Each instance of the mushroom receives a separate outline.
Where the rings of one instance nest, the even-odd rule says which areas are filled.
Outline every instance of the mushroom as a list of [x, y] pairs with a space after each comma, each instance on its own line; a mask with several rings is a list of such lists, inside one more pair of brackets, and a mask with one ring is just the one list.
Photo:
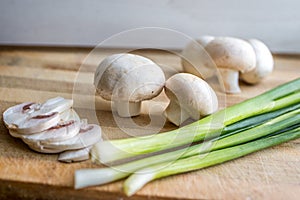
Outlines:
[[72, 120], [69, 121], [61, 122], [55, 126], [52, 127], [42, 132], [34, 134], [28, 135], [22, 137], [23, 141], [25, 141], [29, 143], [35, 143], [39, 144], [43, 142], [45, 143], [48, 142], [55, 142], [69, 139], [75, 136], [79, 133], [80, 129], [80, 122]]
[[[57, 125], [58, 125], [58, 123], [66, 122], [67, 121], [71, 121], [71, 120], [80, 122], [80, 119], [77, 113], [72, 109], [69, 109], [60, 114], [60, 118], [59, 122], [52, 126], [53, 127]], [[36, 135], [42, 132], [44, 132], [42, 131], [37, 133], [33, 133], [29, 132], [25, 134], [18, 132], [17, 129], [9, 129], [9, 132], [11, 136], [18, 138], [24, 139], [28, 138], [31, 134]], [[44, 130], [44, 131], [45, 132], [48, 129]], [[51, 130], [51, 127], [50, 128]]]
[[94, 84], [99, 95], [104, 99], [113, 101], [119, 116], [124, 117], [128, 117], [135, 116], [140, 114], [141, 106], [142, 101], [151, 99], [158, 95], [162, 91], [165, 81], [165, 77], [163, 72], [159, 66], [149, 59], [138, 55], [123, 53], [125, 54], [115, 54], [104, 59], [100, 64], [95, 73]]
[[241, 74], [241, 79], [246, 82], [250, 84], [255, 84], [259, 82], [264, 78], [270, 74], [273, 70], [274, 65], [274, 61], [271, 53], [267, 46], [262, 42], [256, 39], [250, 39], [248, 42], [253, 48], [256, 55], [256, 67], [250, 71], [242, 73]]
[[60, 120], [60, 118], [59, 113], [55, 112], [53, 113], [51, 113], [43, 115], [37, 115], [32, 117], [28, 116], [26, 117], [15, 119], [16, 120], [12, 123], [14, 124], [7, 124], [7, 126], [8, 128], [16, 131], [22, 134], [28, 134], [38, 133], [42, 131], [52, 127], [58, 124]]
[[89, 124], [87, 125], [81, 126], [81, 128], [78, 135], [66, 140], [55, 142], [40, 142], [40, 145], [47, 148], [58, 149], [67, 150], [71, 150], [84, 148], [88, 146], [90, 146], [102, 140], [101, 134], [101, 130], [100, 126], [93, 124]]
[[214, 112], [218, 109], [218, 100], [216, 95], [214, 91], [205, 81], [198, 77], [194, 75], [186, 73], [178, 73], [169, 78], [166, 82], [165, 86], [165, 90], [166, 94], [170, 100], [170, 102], [164, 113], [168, 120], [174, 124], [178, 126], [189, 118], [196, 120], [198, 120], [201, 116], [205, 116]]
[[49, 149], [34, 145], [33, 145], [29, 143], [28, 144], [25, 142], [29, 148], [37, 152], [42, 153], [52, 154], [59, 153], [63, 152], [63, 150], [53, 149]]
[[73, 106], [73, 100], [69, 99], [66, 99], [62, 97], [56, 97], [48, 100], [42, 104], [40, 106], [36, 114], [45, 114], [51, 112], [56, 112], [61, 113], [69, 109]]
[[75, 110], [71, 108], [73, 104], [72, 100], [65, 99], [61, 97], [57, 97], [48, 100], [42, 104], [30, 102], [23, 103], [9, 108], [4, 112], [3, 116], [5, 124], [8, 128], [11, 136], [22, 139], [24, 143], [28, 145], [29, 148], [37, 152], [44, 153], [61, 153], [58, 159], [64, 162], [72, 162], [85, 160], [89, 158], [89, 154], [88, 153], [92, 145], [102, 140], [101, 135], [101, 130], [100, 126], [92, 124], [87, 124], [87, 120], [81, 120]]
[[209, 42], [210, 42], [215, 38], [212, 36], [204, 36], [192, 41], [186, 45], [182, 52], [182, 64], [184, 71], [205, 79], [211, 77], [215, 74], [215, 66], [212, 60], [209, 55], [205, 49], [205, 48]]
[[73, 100], [68, 100], [61, 97], [50, 99], [43, 104], [41, 104], [30, 102], [19, 104], [9, 108], [3, 113], [3, 119], [5, 124], [7, 128], [15, 130], [20, 133], [25, 134], [30, 134], [40, 132], [49, 128], [56, 125], [60, 121], [60, 117], [59, 113], [61, 113], [71, 108], [73, 104]]
[[218, 69], [218, 75], [219, 79], [224, 85], [224, 92], [229, 93], [239, 93], [240, 89], [238, 79], [239, 81], [239, 72], [244, 73], [250, 71], [255, 68], [256, 60], [256, 56], [254, 51], [251, 45], [247, 42], [243, 40], [235, 38], [229, 37], [216, 37], [215, 39], [208, 43], [205, 48], [213, 60], [216, 65]]
[[60, 153], [58, 157], [58, 160], [62, 162], [66, 162], [68, 163], [81, 161], [88, 160], [89, 158], [89, 153], [92, 146], [91, 146], [84, 148], [75, 150], [71, 150]]

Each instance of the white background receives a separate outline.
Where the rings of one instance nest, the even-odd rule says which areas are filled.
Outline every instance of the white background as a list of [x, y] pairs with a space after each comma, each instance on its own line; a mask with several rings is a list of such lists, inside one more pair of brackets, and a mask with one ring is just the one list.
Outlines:
[[[94, 46], [113, 35], [126, 30], [143, 27], [161, 27], [176, 30], [194, 38], [203, 34], [216, 35], [235, 36], [245, 38], [257, 38], [262, 40], [270, 47], [273, 52], [288, 53], [300, 53], [300, 1], [296, 0], [194, 0], [108, 0], [92, 0], [0, 0], [0, 44], [29, 45], [49, 45]], [[169, 40], [161, 45], [165, 48], [180, 49], [186, 44], [174, 38]], [[143, 42], [129, 41], [122, 43], [107, 44], [111, 47], [117, 47], [144, 46]], [[149, 38], [148, 42], [160, 36], [150, 33], [143, 33]]]

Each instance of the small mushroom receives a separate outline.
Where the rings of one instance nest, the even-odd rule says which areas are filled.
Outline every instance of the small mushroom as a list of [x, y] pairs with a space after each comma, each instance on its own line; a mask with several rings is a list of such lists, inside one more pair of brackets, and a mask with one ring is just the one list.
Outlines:
[[108, 57], [102, 61], [96, 71], [94, 82], [98, 94], [104, 99], [113, 101], [119, 116], [124, 117], [128, 117], [135, 116], [140, 114], [141, 106], [142, 101], [151, 99], [158, 95], [162, 91], [165, 81], [165, 77], [163, 72], [159, 66], [149, 59], [138, 55], [130, 54], [115, 54]]
[[211, 77], [215, 74], [215, 67], [213, 62], [209, 55], [205, 49], [205, 48], [209, 42], [210, 43], [214, 38], [213, 36], [204, 36], [192, 41], [186, 45], [182, 52], [182, 64], [184, 71], [205, 79]]
[[214, 91], [205, 81], [198, 77], [194, 75], [186, 73], [178, 73], [169, 78], [166, 82], [165, 89], [166, 94], [170, 100], [170, 102], [164, 113], [168, 120], [174, 124], [178, 126], [189, 118], [197, 120], [202, 116], [208, 115], [214, 112], [218, 109], [218, 100], [216, 95]]
[[71, 150], [60, 153], [58, 157], [58, 160], [62, 162], [66, 162], [68, 163], [81, 161], [88, 160], [89, 158], [89, 153], [92, 146], [91, 146], [84, 148], [75, 150]]
[[256, 56], [256, 67], [250, 71], [242, 73], [241, 74], [241, 79], [246, 82], [250, 84], [255, 84], [259, 82], [264, 78], [270, 74], [273, 70], [274, 65], [274, 61], [271, 53], [268, 47], [262, 42], [256, 39], [250, 39], [248, 42], [253, 48], [255, 52]]
[[239, 80], [239, 72], [244, 73], [250, 71], [255, 68], [256, 60], [256, 56], [254, 51], [251, 45], [247, 42], [243, 40], [235, 38], [229, 37], [216, 37], [215, 39], [208, 43], [205, 48], [215, 63], [218, 69], [218, 75], [220, 80], [224, 85], [224, 92], [229, 93], [240, 93]]

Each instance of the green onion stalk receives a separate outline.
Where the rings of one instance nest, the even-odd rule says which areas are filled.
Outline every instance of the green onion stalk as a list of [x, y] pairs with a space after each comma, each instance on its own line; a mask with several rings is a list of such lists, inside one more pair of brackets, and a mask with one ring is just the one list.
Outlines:
[[225, 127], [247, 118], [274, 111], [296, 104], [300, 103], [300, 78], [299, 78], [277, 87], [262, 94], [255, 97], [219, 111], [193, 123], [175, 130], [154, 135], [107, 141], [100, 142], [93, 147], [91, 153], [94, 157], [102, 163], [107, 163], [137, 156], [179, 147], [185, 145], [187, 146], [193, 142], [197, 142], [217, 137], [224, 132], [222, 132]]
[[[153, 167], [147, 169], [153, 169], [153, 172], [162, 170], [176, 160], [187, 158], [192, 156], [199, 155], [213, 151], [238, 145], [264, 137], [274, 133], [278, 133], [278, 132], [299, 126], [300, 122], [300, 104], [296, 104], [282, 109], [248, 118], [225, 127], [222, 132], [222, 135], [206, 142], [175, 151], [173, 151], [149, 157], [109, 168], [95, 169], [85, 169], [77, 170], [75, 174], [75, 188], [80, 188], [95, 185], [99, 185], [115, 181], [124, 178], [137, 171], [146, 167], [153, 166]], [[92, 158], [97, 161], [93, 156], [92, 154]]]
[[170, 164], [168, 163], [162, 163], [145, 168], [137, 171], [127, 179], [124, 183], [124, 190], [126, 195], [130, 196], [134, 194], [146, 184], [151, 181], [164, 177], [181, 173], [197, 170], [218, 164], [241, 157], [259, 150], [283, 143], [284, 142], [295, 139], [300, 138], [300, 126], [291, 130], [281, 132], [272, 136], [263, 138], [246, 143], [210, 152], [204, 156], [202, 154], [180, 159]]

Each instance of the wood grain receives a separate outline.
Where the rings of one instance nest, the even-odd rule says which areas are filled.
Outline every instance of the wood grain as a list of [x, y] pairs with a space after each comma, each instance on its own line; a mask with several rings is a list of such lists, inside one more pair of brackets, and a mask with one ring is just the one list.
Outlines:
[[[0, 199], [20, 198], [25, 199], [121, 199], [127, 199], [122, 192], [122, 181], [100, 186], [79, 190], [73, 190], [73, 177], [75, 169], [104, 167], [87, 161], [79, 163], [67, 164], [57, 162], [57, 154], [49, 155], [37, 153], [28, 149], [26, 145], [17, 139], [10, 137], [2, 121], [2, 114], [5, 109], [20, 102], [29, 101], [43, 101], [50, 97], [61, 96], [68, 98], [74, 98], [77, 112], [92, 122], [96, 120], [102, 127], [105, 137], [110, 139], [128, 137], [128, 133], [135, 135], [142, 135], [166, 131], [176, 128], [171, 124], [164, 121], [161, 112], [169, 102], [163, 93], [152, 101], [143, 104], [143, 111], [141, 116], [130, 119], [117, 118], [111, 111], [111, 103], [94, 96], [93, 81], [93, 73], [100, 60], [117, 50], [99, 50], [96, 56], [86, 59], [90, 49], [46, 48], [0, 48], [0, 113]], [[159, 199], [298, 199], [300, 195], [300, 140], [296, 140], [258, 152], [242, 158], [220, 165], [155, 181], [147, 185], [130, 199], [146, 199], [150, 198]], [[300, 58], [275, 56], [275, 70], [273, 74], [258, 85], [252, 86], [241, 83], [243, 93], [236, 95], [225, 95], [219, 91], [218, 85], [214, 85], [220, 101], [220, 108], [235, 104], [252, 97], [287, 81], [300, 77]], [[161, 51], [148, 50], [135, 52], [148, 57], [163, 65], [167, 77], [181, 70], [180, 59], [173, 54]], [[147, 114], [149, 110], [153, 112], [152, 116], [158, 120], [152, 120]], [[153, 105], [159, 105], [154, 112]], [[91, 108], [96, 108], [96, 112]]]

